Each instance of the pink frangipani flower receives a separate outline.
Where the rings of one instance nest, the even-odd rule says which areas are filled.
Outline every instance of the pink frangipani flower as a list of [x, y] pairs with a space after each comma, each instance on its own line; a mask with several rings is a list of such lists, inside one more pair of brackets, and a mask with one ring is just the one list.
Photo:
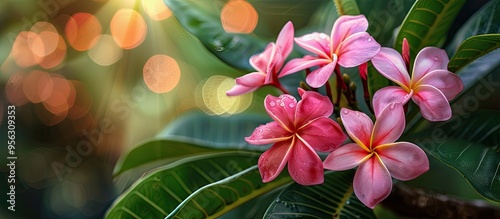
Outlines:
[[293, 48], [294, 27], [292, 23], [288, 21], [279, 33], [276, 43], [273, 42], [269, 43], [263, 52], [252, 56], [249, 60], [250, 64], [257, 71], [245, 75], [236, 79], [236, 85], [225, 93], [229, 96], [234, 96], [252, 92], [264, 85], [272, 84], [281, 86], [278, 84], [277, 77], [279, 72], [283, 66], [285, 60], [291, 52]]
[[364, 113], [343, 108], [340, 114], [344, 126], [348, 134], [355, 143], [349, 143], [338, 148], [328, 155], [323, 164], [325, 169], [340, 171], [354, 168], [359, 166], [354, 177], [353, 188], [356, 195], [366, 206], [373, 208], [390, 194], [392, 187], [392, 183], [391, 176], [400, 180], [410, 180], [420, 175], [429, 169], [429, 164], [428, 159], [424, 151], [416, 145], [408, 142], [394, 142], [400, 137], [404, 130], [405, 126], [405, 115], [403, 107], [400, 103], [393, 103], [381, 111], [375, 123]]
[[[463, 84], [459, 76], [447, 70], [447, 66], [449, 59], [445, 51], [435, 47], [426, 47], [419, 52], [415, 59], [413, 67], [413, 72], [410, 78], [405, 61], [401, 55], [395, 50], [391, 48], [382, 48], [379, 53], [372, 58], [372, 63], [377, 70], [384, 76], [400, 86], [389, 86], [381, 89], [376, 92], [373, 97], [373, 106], [376, 116], [388, 105], [394, 102], [405, 104], [411, 99], [420, 107], [421, 113], [424, 118], [430, 121], [444, 121], [451, 118], [452, 112], [449, 101], [458, 95], [463, 89]], [[405, 57], [409, 57], [409, 49], [405, 49]]]
[[306, 78], [306, 82], [312, 87], [317, 88], [324, 85], [332, 74], [337, 64], [344, 67], [355, 67], [370, 60], [374, 55], [378, 53], [381, 47], [366, 31], [368, 27], [368, 22], [364, 15], [353, 16], [345, 15], [338, 18], [335, 22], [330, 36], [323, 33], [314, 32], [294, 39], [299, 46], [316, 55], [316, 56], [307, 55], [302, 58], [291, 59], [283, 68], [279, 76], [281, 77], [312, 67], [318, 66], [318, 68], [312, 71]]
[[276, 178], [288, 163], [288, 171], [292, 178], [298, 183], [304, 185], [311, 185], [323, 183], [324, 177], [324, 173], [321, 159], [315, 151], [326, 152], [331, 152], [343, 143], [346, 137], [339, 125], [328, 117], [333, 113], [333, 106], [327, 97], [312, 91], [304, 91], [299, 89], [302, 100], [297, 102], [293, 96], [286, 94], [276, 97], [269, 95], [265, 98], [265, 108], [267, 112], [275, 121], [260, 126], [255, 129], [251, 136], [244, 138], [248, 143], [258, 145], [273, 144], [270, 149], [263, 153], [259, 158], [258, 165], [263, 182], [269, 182]]

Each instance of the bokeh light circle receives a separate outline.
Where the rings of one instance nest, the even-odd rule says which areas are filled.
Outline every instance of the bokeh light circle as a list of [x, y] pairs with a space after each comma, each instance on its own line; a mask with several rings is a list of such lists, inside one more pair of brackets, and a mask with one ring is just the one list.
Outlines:
[[[70, 94], [70, 98], [67, 102], [71, 103], [71, 108], [69, 108], [68, 113], [68, 117], [72, 120], [76, 120], [81, 118], [88, 114], [92, 106], [93, 102], [93, 100], [85, 86], [82, 82], [73, 80], [69, 80], [70, 84], [71, 82], [71, 86], [75, 91], [75, 95], [73, 98]], [[74, 98], [74, 100], [70, 99]]]
[[67, 116], [68, 111], [63, 111], [62, 113], [56, 114], [53, 113], [49, 111], [48, 110], [43, 104], [36, 104], [35, 103], [34, 108], [35, 113], [41, 122], [47, 126], [54, 126], [62, 122]]
[[255, 28], [258, 22], [258, 14], [254, 7], [249, 3], [244, 0], [231, 0], [225, 4], [222, 10], [220, 15], [222, 24], [225, 31], [229, 33], [251, 33]]
[[143, 75], [144, 81], [150, 90], [156, 93], [165, 93], [170, 91], [176, 87], [179, 82], [181, 73], [179, 66], [176, 60], [169, 56], [160, 54], [151, 57], [144, 66], [143, 71]]
[[51, 53], [44, 56], [39, 56], [35, 54], [34, 57], [36, 61], [42, 68], [49, 69], [56, 67], [62, 64], [66, 56], [67, 49], [66, 45], [62, 36], [58, 34], [55, 35], [51, 37], [57, 38], [58, 45], [56, 47]]
[[11, 51], [11, 55], [17, 65], [22, 68], [26, 68], [32, 66], [36, 64], [36, 61], [29, 45], [29, 41], [33, 41], [36, 36], [36, 34], [32, 34], [31, 32], [23, 31], [17, 35], [17, 36], [13, 44], [12, 50]]
[[21, 72], [16, 72], [11, 75], [8, 80], [5, 86], [5, 90], [8, 101], [12, 104], [19, 106], [23, 105], [29, 102], [29, 101], [25, 95], [23, 89], [24, 82], [25, 78], [25, 73]]
[[54, 52], [58, 46], [60, 39], [58, 36], [59, 35], [54, 25], [50, 23], [41, 21], [34, 24], [31, 28], [29, 33], [34, 35], [30, 37], [28, 42], [31, 50], [35, 56], [42, 57], [46, 56]]
[[97, 64], [103, 66], [107, 66], [111, 65], [115, 63], [123, 57], [123, 49], [118, 46], [111, 35], [101, 35], [101, 36], [94, 47], [87, 51], [89, 57]]
[[142, 5], [144, 10], [149, 17], [154, 20], [160, 21], [165, 19], [171, 16], [172, 14], [171, 10], [168, 8], [162, 0], [142, 0]]
[[23, 91], [28, 100], [34, 103], [39, 103], [49, 98], [53, 88], [53, 84], [51, 76], [47, 73], [39, 70], [34, 70], [27, 75], [24, 81], [23, 87]]
[[84, 13], [80, 12], [82, 13], [77, 13], [71, 16], [67, 23], [65, 27], [65, 34], [69, 44], [73, 48], [78, 51], [85, 51], [93, 47], [97, 42], [102, 32], [102, 28], [100, 23], [98, 19], [93, 15], [88, 13]]
[[48, 111], [54, 114], [60, 114], [67, 113], [69, 109], [74, 103], [74, 99], [70, 100], [70, 96], [73, 95], [74, 87], [72, 91], [72, 84], [63, 77], [58, 75], [53, 75], [52, 80], [53, 85], [53, 89], [49, 97], [43, 101], [43, 104]]
[[141, 44], [144, 40], [146, 36], [147, 32], [147, 26], [142, 16], [136, 11], [132, 9], [119, 9], [114, 15], [111, 21], [110, 25], [111, 33], [114, 39], [119, 46], [124, 49], [132, 49], [136, 47]]
[[201, 81], [196, 90], [196, 102], [198, 107], [208, 115], [212, 115], [235, 114], [240, 113], [247, 109], [251, 104], [253, 97], [253, 93], [248, 93], [243, 95], [235, 96], [227, 96], [225, 92], [235, 85], [234, 79], [225, 76], [215, 75], [217, 76], [212, 76], [205, 81]]

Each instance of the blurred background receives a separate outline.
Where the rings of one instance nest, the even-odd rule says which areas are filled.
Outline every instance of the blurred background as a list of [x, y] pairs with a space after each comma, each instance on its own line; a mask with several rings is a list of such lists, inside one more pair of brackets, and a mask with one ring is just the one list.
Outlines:
[[[234, 78], [247, 73], [224, 64], [191, 34], [184, 30], [162, 0], [2, 0], [0, 4], [0, 171], [0, 190], [3, 198], [7, 200], [9, 170], [7, 156], [7, 110], [9, 106], [15, 106], [16, 213], [6, 210], [9, 204], [2, 200], [0, 206], [0, 218], [101, 218], [118, 193], [113, 185], [112, 170], [119, 156], [141, 142], [153, 137], [178, 116], [194, 110], [210, 115], [228, 116], [244, 112], [263, 113], [263, 95], [251, 94], [228, 98], [224, 92], [234, 85]], [[220, 15], [220, 19], [225, 31], [231, 33], [255, 35], [273, 41], [283, 25], [290, 19], [298, 30], [312, 20], [325, 20], [330, 28], [335, 18], [311, 18], [312, 11], [319, 10], [328, 2], [331, 11], [331, 1], [316, 0], [304, 2], [300, 1], [254, 1], [250, 4], [242, 0], [228, 1], [205, 1], [204, 6]], [[475, 1], [463, 15], [464, 19], [487, 1]], [[457, 188], [445, 187], [452, 191], [469, 185], [459, 182]], [[215, 40], [213, 50], [225, 50]], [[438, 170], [429, 174], [429, 178], [440, 175]], [[476, 197], [470, 189], [465, 189], [466, 193]], [[267, 88], [263, 93], [276, 92]]]
[[[83, 1], [65, 0], [0, 1], [0, 84], [1, 164], [7, 164], [7, 149], [5, 145], [7, 130], [7, 106], [15, 106], [16, 168], [16, 213], [7, 211], [7, 203], [3, 199], [0, 212], [0, 218], [100, 218], [117, 195], [112, 184], [111, 174], [118, 156], [140, 142], [152, 137], [174, 118], [186, 111], [200, 109], [209, 114], [234, 114], [249, 109], [253, 103], [251, 94], [236, 98], [226, 98], [225, 93], [234, 83], [231, 77], [242, 74], [224, 65], [212, 55], [191, 35], [182, 29], [162, 0], [87, 0]], [[8, 166], [0, 165], [2, 198], [6, 200]], [[256, 22], [256, 16], [254, 23], [240, 31], [252, 32]]]

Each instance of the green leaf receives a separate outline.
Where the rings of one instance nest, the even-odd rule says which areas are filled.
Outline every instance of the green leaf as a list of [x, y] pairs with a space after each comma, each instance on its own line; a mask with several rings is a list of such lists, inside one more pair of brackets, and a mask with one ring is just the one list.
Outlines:
[[448, 54], [454, 54], [460, 45], [468, 38], [476, 35], [491, 34], [495, 34], [499, 32], [500, 26], [500, 0], [492, 0], [487, 3], [479, 10], [473, 15], [469, 19], [457, 32], [447, 48]]
[[382, 45], [388, 46], [392, 45], [394, 34], [394, 30], [399, 27], [413, 4], [414, 4], [415, 0], [372, 0], [370, 1], [357, 1], [361, 14], [364, 14], [368, 20], [369, 24], [367, 32], [371, 35]]
[[462, 68], [473, 61], [499, 48], [500, 48], [500, 34], [485, 34], [471, 37], [464, 41], [461, 45], [458, 50], [455, 54], [451, 59], [448, 65], [448, 69], [453, 72], [457, 72]]
[[189, 156], [207, 153], [212, 153], [215, 151], [225, 151], [223, 150], [217, 150], [210, 148], [182, 142], [162, 139], [163, 140], [153, 140], [142, 144], [134, 148], [124, 155], [120, 157], [115, 167], [113, 175], [116, 176], [128, 170], [150, 163], [157, 161], [163, 161], [169, 163]]
[[338, 18], [339, 16], [336, 11], [336, 7], [333, 1], [324, 1], [317, 9], [312, 15], [310, 20], [307, 26], [298, 30], [297, 31], [296, 36], [300, 36], [314, 32], [320, 32], [329, 34], [331, 31], [334, 23]]
[[244, 70], [249, 70], [253, 69], [250, 65], [248, 61], [251, 56], [264, 50], [267, 41], [260, 39], [253, 35], [247, 34], [235, 34], [225, 32], [222, 26], [219, 15], [216, 10], [213, 10], [213, 3], [193, 0], [164, 0], [165, 4], [169, 7], [175, 16], [186, 30], [197, 37], [203, 43], [207, 49], [224, 62], [234, 67]]
[[486, 198], [496, 201], [500, 201], [500, 150], [499, 146], [500, 138], [500, 111], [492, 111], [480, 110], [465, 116], [458, 116], [444, 123], [437, 123], [426, 122], [420, 125], [418, 131], [405, 134], [402, 138], [415, 143], [423, 148], [427, 153], [453, 168], [463, 175], [476, 191]]
[[250, 136], [255, 129], [256, 128], [261, 125], [267, 123], [271, 120], [268, 116], [253, 114], [241, 114], [229, 116], [211, 116], [197, 111], [182, 116], [169, 124], [168, 126], [157, 135], [157, 138], [175, 139], [179, 141], [202, 145], [214, 148], [231, 148], [257, 150], [267, 149], [267, 147], [256, 146], [248, 144], [244, 139], [245, 137]]
[[418, 0], [413, 6], [403, 22], [396, 38], [394, 48], [401, 52], [402, 42], [405, 37], [409, 41], [411, 57], [415, 57], [418, 51], [427, 46], [432, 46], [441, 47], [447, 36], [448, 31], [466, 0]]
[[168, 218], [214, 218], [226, 212], [251, 199], [268, 192], [287, 183], [291, 180], [288, 176], [281, 176], [269, 183], [263, 183], [256, 165], [259, 154], [250, 152], [223, 152], [194, 156], [177, 161], [154, 171], [139, 180], [116, 200], [106, 215], [106, 218], [165, 218], [168, 214]]
[[368, 80], [367, 80], [369, 92], [372, 98], [376, 91], [391, 84], [391, 82], [377, 71], [369, 61], [368, 70]]
[[284, 218], [297, 218], [301, 217], [310, 218], [343, 218], [347, 219], [352, 218], [375, 218], [372, 210], [360, 202], [355, 196], [353, 192], [352, 183], [354, 171], [350, 171], [334, 172], [330, 172], [325, 175], [325, 181], [323, 184], [314, 186], [302, 186], [296, 183], [289, 186], [284, 190], [280, 194], [276, 199], [269, 207], [264, 217], [265, 219]]
[[339, 15], [359, 15], [360, 13], [360, 11], [357, 4], [355, 0], [333, 0], [337, 9], [338, 16]]

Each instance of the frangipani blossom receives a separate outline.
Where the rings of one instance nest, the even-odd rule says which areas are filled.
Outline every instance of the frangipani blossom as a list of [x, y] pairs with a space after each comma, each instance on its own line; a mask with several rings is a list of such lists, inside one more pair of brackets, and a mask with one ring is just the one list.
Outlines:
[[[444, 121], [451, 118], [452, 113], [449, 101], [463, 90], [463, 84], [460, 78], [455, 74], [447, 70], [447, 66], [449, 59], [445, 51], [435, 47], [426, 47], [419, 52], [415, 59], [413, 67], [413, 72], [410, 78], [405, 62], [400, 54], [395, 50], [391, 48], [382, 48], [378, 54], [373, 57], [371, 61], [376, 69], [385, 77], [399, 85], [400, 86], [389, 86], [381, 89], [376, 92], [373, 97], [373, 106], [375, 114], [378, 115], [384, 107], [392, 103], [397, 102], [405, 104], [411, 99], [420, 107], [421, 113], [424, 118], [430, 121]], [[408, 48], [405, 53], [405, 57], [410, 57]]]
[[262, 145], [273, 143], [270, 149], [263, 153], [259, 158], [258, 165], [263, 182], [269, 182], [276, 178], [288, 163], [288, 170], [291, 177], [298, 183], [304, 185], [311, 185], [323, 183], [324, 177], [324, 173], [321, 159], [315, 151], [326, 152], [331, 152], [343, 143], [346, 137], [339, 125], [328, 117], [333, 113], [333, 106], [328, 97], [312, 91], [304, 91], [299, 89], [302, 100], [297, 102], [293, 96], [286, 94], [276, 97], [269, 95], [265, 98], [265, 108], [267, 112], [275, 121], [260, 126], [255, 129], [251, 136], [244, 138], [249, 144]]
[[327, 156], [324, 162], [324, 168], [336, 171], [340, 171], [350, 169], [359, 166], [354, 177], [353, 188], [356, 195], [366, 206], [373, 208], [390, 194], [392, 187], [392, 183], [391, 176], [400, 180], [410, 180], [420, 175], [429, 169], [429, 164], [428, 159], [424, 151], [416, 145], [408, 142], [394, 142], [400, 137], [404, 130], [405, 126], [405, 114], [401, 103], [393, 103], [381, 111], [375, 123], [364, 113], [343, 108], [341, 111], [341, 119], [348, 134], [355, 143], [350, 143], [340, 147]]
[[324, 85], [332, 74], [337, 64], [344, 67], [355, 67], [370, 60], [374, 55], [378, 53], [381, 47], [366, 31], [368, 28], [368, 22], [364, 15], [352, 16], [345, 15], [338, 18], [335, 22], [330, 36], [323, 33], [319, 33], [315, 32], [301, 37], [295, 38], [295, 42], [300, 46], [316, 55], [316, 56], [307, 55], [302, 58], [291, 59], [284, 67], [279, 76], [280, 77], [312, 67], [318, 66], [319, 67], [306, 76], [306, 82], [312, 87], [317, 88]]
[[257, 71], [245, 75], [236, 79], [236, 85], [225, 93], [229, 96], [234, 96], [252, 92], [264, 85], [271, 84], [279, 85], [277, 79], [278, 74], [284, 64], [285, 60], [291, 52], [293, 48], [294, 27], [292, 23], [288, 22], [279, 33], [276, 43], [270, 42], [263, 52], [252, 56], [249, 60], [250, 64]]

